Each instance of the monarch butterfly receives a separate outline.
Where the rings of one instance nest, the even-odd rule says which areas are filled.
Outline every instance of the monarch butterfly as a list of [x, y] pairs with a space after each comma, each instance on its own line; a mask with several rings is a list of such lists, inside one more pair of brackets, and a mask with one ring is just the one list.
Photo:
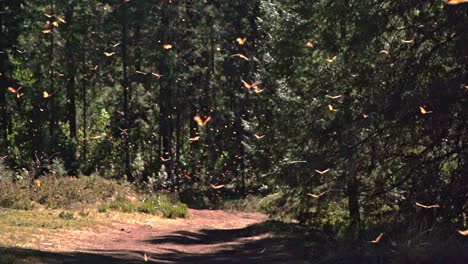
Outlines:
[[240, 45], [244, 45], [246, 43], [247, 39], [246, 37], [241, 37], [243, 38], [239, 37], [237, 38], [236, 39], [237, 43]]
[[8, 91], [10, 91], [10, 92], [15, 94], [23, 87], [21, 87], [17, 89], [13, 87], [8, 87]]
[[369, 242], [374, 243], [378, 243], [381, 239], [383, 237], [384, 233], [381, 233], [373, 240]]
[[144, 255], [144, 261], [147, 262], [148, 261], [148, 257], [145, 253]]
[[251, 89], [261, 84], [263, 83], [261, 81], [257, 81], [251, 84], [250, 84], [242, 79], [241, 80], [245, 88], [250, 89]]
[[46, 91], [44, 91], [43, 94], [43, 98], [48, 98], [52, 96], [52, 94], [51, 94]]
[[468, 236], [468, 229], [466, 230], [462, 231], [464, 230], [458, 230], [459, 233], [464, 236]]
[[35, 182], [36, 186], [41, 187], [43, 184], [43, 182], [39, 180], [36, 180]]
[[57, 15], [57, 20], [61, 22], [62, 23], [66, 24], [67, 23], [65, 19], [61, 17], [58, 17]]
[[151, 73], [152, 75], [159, 79], [160, 78], [163, 76], [157, 73]]
[[328, 105], [328, 109], [333, 112], [337, 112], [338, 110], [333, 107], [332, 105]]
[[104, 54], [106, 57], [110, 57], [116, 54], [115, 53], [115, 52], [104, 52]]
[[168, 50], [173, 48], [174, 47], [170, 44], [164, 44], [163, 47], [164, 49]]
[[417, 206], [427, 209], [435, 208], [439, 208], [440, 206], [437, 204], [430, 205], [426, 205], [416, 202], [415, 201], [416, 206]]
[[198, 141], [200, 140], [200, 136], [196, 136], [189, 138], [190, 143], [191, 142]]
[[265, 90], [263, 89], [261, 89], [257, 87], [256, 87], [252, 90], [257, 94], [261, 93]]
[[319, 198], [328, 192], [329, 192], [328, 190], [321, 193], [317, 194], [315, 194], [307, 193], [307, 195], [317, 199]]
[[314, 46], [313, 42], [310, 41], [306, 42], [306, 45], [305, 43], [306, 47], [310, 47], [310, 48], [314, 47]]
[[211, 187], [216, 190], [219, 189], [223, 188], [225, 185], [221, 184], [223, 185], [216, 185], [210, 184]]
[[468, 3], [468, 0], [444, 0], [445, 3], [449, 5], [455, 5], [464, 3]]
[[249, 59], [246, 55], [240, 54], [234, 54], [230, 56], [233, 57], [238, 57], [247, 61], [249, 61]]
[[50, 29], [45, 29], [47, 30], [43, 30], [42, 33], [44, 34], [48, 34], [52, 32], [52, 30]]
[[337, 56], [335, 56], [331, 58], [327, 58], [326, 61], [329, 63], [333, 63], [337, 58]]
[[327, 169], [322, 171], [318, 170], [316, 170], [314, 171], [320, 174], [323, 175], [330, 171], [330, 168]]
[[415, 37], [414, 36], [410, 39], [406, 40], [402, 40], [401, 39], [402, 43], [409, 44], [413, 44], [415, 41]]
[[194, 118], [194, 119], [199, 126], [205, 126], [211, 119], [211, 117], [209, 116], [204, 120], [198, 115], [197, 114]]
[[162, 156], [160, 157], [161, 161], [165, 162], [171, 160], [170, 156], [169, 158], [165, 158]]
[[257, 139], [261, 139], [265, 137], [265, 135], [260, 135], [254, 134], [255, 138]]
[[432, 111], [428, 111], [424, 108], [423, 107], [419, 107], [421, 115], [422, 113], [423, 115], [432, 113]]
[[382, 50], [378, 53], [388, 55], [389, 53], [390, 52], [386, 50]]
[[327, 98], [334, 99], [338, 99], [342, 97], [342, 95], [338, 95], [334, 96], [326, 95]]

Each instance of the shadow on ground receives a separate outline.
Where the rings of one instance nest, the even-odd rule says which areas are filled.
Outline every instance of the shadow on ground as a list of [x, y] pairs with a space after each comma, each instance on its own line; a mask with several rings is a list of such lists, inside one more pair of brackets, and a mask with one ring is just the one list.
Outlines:
[[[49, 252], [29, 249], [11, 248], [0, 248], [0, 263], [49, 263], [53, 264], [58, 263], [119, 263], [144, 263], [143, 254], [146, 253], [149, 257], [148, 263], [285, 263], [303, 263], [314, 253], [309, 249], [305, 249], [302, 230], [299, 225], [272, 221], [267, 221], [262, 223], [249, 226], [245, 228], [224, 230], [218, 229], [202, 229], [197, 232], [178, 231], [165, 236], [151, 237], [142, 243], [149, 246], [150, 250], [145, 252], [128, 249], [118, 249], [111, 251], [97, 249], [85, 252]], [[197, 246], [204, 250], [197, 251]], [[191, 252], [186, 251], [189, 247]]]

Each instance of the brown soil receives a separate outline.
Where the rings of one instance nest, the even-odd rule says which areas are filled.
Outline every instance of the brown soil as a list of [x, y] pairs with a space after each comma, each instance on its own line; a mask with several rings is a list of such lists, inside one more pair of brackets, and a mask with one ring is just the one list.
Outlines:
[[36, 247], [29, 249], [8, 248], [0, 250], [9, 254], [14, 254], [16, 260], [23, 259], [25, 263], [144, 263], [146, 254], [148, 263], [303, 263], [307, 255], [300, 248], [295, 246], [296, 241], [272, 235], [265, 226], [266, 216], [254, 213], [229, 212], [216, 210], [196, 210], [190, 209], [190, 219], [167, 219], [151, 218], [147, 221], [137, 221], [133, 223], [116, 219], [112, 219], [107, 223], [81, 230], [69, 231], [59, 231], [45, 237]]

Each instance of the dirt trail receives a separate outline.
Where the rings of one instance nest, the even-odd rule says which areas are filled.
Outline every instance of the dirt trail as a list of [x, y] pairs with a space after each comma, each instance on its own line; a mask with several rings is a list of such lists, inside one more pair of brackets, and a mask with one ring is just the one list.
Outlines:
[[303, 263], [304, 254], [299, 251], [291, 241], [272, 236], [263, 225], [267, 218], [261, 214], [219, 211], [220, 210], [196, 210], [190, 209], [190, 219], [160, 219], [143, 223], [131, 224], [118, 221], [93, 227], [87, 230], [59, 232], [49, 237], [48, 241], [41, 243], [39, 249], [15, 249], [15, 255], [28, 257], [28, 263], [145, 263], [144, 255], [148, 256], [147, 263]]

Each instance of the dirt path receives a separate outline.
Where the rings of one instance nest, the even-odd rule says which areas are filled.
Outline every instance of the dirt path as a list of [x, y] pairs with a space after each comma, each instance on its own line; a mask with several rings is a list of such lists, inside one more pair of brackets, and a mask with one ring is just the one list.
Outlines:
[[109, 224], [99, 225], [88, 229], [76, 231], [58, 232], [50, 236], [39, 244], [39, 249], [13, 249], [17, 257], [27, 259], [26, 263], [144, 263], [144, 255], [148, 256], [147, 263], [287, 263], [304, 263], [305, 254], [291, 240], [274, 237], [265, 226], [266, 217], [260, 214], [205, 210], [190, 210], [191, 217], [187, 219], [159, 219], [141, 223], [128, 223], [121, 221], [113, 221]]

